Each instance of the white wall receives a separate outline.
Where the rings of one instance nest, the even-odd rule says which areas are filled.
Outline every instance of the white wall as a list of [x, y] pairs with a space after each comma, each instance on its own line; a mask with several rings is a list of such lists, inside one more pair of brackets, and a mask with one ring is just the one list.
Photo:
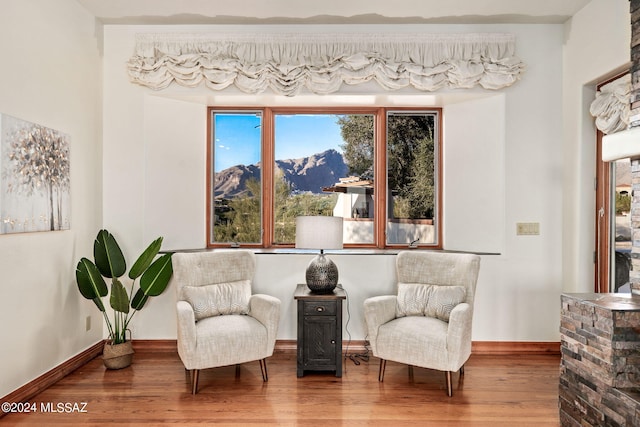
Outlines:
[[444, 125], [444, 180], [445, 186], [444, 201], [444, 241], [447, 249], [499, 253], [505, 253], [505, 220], [506, 184], [505, 141], [506, 135], [505, 112], [506, 94], [498, 93], [491, 96], [453, 103], [445, 106], [443, 110]]
[[[0, 112], [62, 131], [70, 136], [71, 198], [71, 230], [65, 231], [0, 235], [0, 321], [3, 343], [0, 347], [0, 396], [4, 396], [102, 339], [102, 320], [92, 303], [83, 299], [77, 290], [74, 275], [75, 265], [79, 257], [90, 252], [93, 239], [102, 222], [101, 187], [102, 180], [100, 112], [100, 60], [94, 18], [73, 0], [2, 0], [0, 7]], [[85, 318], [91, 315], [93, 326], [91, 331], [85, 333]]]
[[593, 253], [595, 249], [595, 194], [594, 190], [596, 133], [594, 122], [589, 113], [589, 106], [595, 96], [595, 85], [629, 66], [630, 56], [630, 4], [628, 0], [593, 0], [565, 24], [563, 60], [563, 137], [562, 150], [558, 146], [557, 154], [563, 156], [563, 226], [562, 230], [563, 254], [563, 289], [567, 292], [594, 292], [594, 272]]
[[[477, 296], [474, 340], [558, 341], [558, 302], [562, 287], [562, 158], [556, 154], [562, 143], [562, 25], [443, 26], [331, 27], [332, 31], [514, 32], [517, 38], [517, 53], [528, 66], [521, 82], [500, 92], [477, 90], [427, 94], [405, 91], [399, 94], [385, 92], [374, 85], [346, 87], [339, 97], [306, 95], [290, 98], [271, 95], [247, 96], [232, 88], [216, 94], [204, 88], [188, 89], [175, 86], [157, 93], [129, 83], [124, 66], [133, 51], [136, 32], [221, 31], [221, 27], [106, 26], [104, 36], [104, 220], [132, 258], [155, 236], [165, 235], [165, 250], [205, 247], [204, 168], [206, 105], [315, 105], [332, 101], [350, 105], [436, 105], [445, 108], [445, 165], [444, 247], [450, 249], [499, 253], [483, 256]], [[331, 256], [340, 269], [341, 281], [350, 296], [351, 320], [349, 329], [353, 339], [364, 339], [362, 301], [369, 296], [394, 292], [394, 256], [341, 254]], [[300, 281], [310, 255], [259, 254], [256, 291], [272, 294], [283, 300], [283, 312], [278, 339], [295, 339], [295, 309], [291, 293]], [[170, 290], [150, 303], [136, 320], [133, 333], [136, 338], [175, 338], [175, 294]], [[515, 223], [540, 222], [540, 236], [515, 236]], [[282, 27], [251, 27], [251, 31], [285, 31]], [[294, 27], [297, 32], [310, 28]]]

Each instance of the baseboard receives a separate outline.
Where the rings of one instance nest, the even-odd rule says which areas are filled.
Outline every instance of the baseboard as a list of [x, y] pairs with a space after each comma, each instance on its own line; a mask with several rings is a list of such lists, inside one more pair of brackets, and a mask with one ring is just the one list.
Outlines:
[[170, 352], [177, 353], [177, 339], [154, 339], [136, 340], [132, 340], [132, 344], [134, 351], [145, 352], [145, 351], [158, 352]]
[[[173, 352], [177, 351], [177, 340], [166, 339], [168, 340], [132, 340], [134, 351]], [[297, 340], [277, 340], [275, 344], [274, 353], [290, 353], [295, 354], [297, 350]], [[343, 351], [350, 353], [361, 353], [367, 350], [366, 346], [367, 342], [363, 340], [353, 340], [351, 341], [343, 341]]]
[[[472, 353], [480, 355], [540, 355], [544, 354], [549, 355], [560, 355], [560, 342], [528, 342], [506, 341], [474, 341], [472, 344]], [[343, 341], [343, 352], [352, 353], [365, 353], [368, 349], [368, 342], [364, 340], [355, 340], [351, 341]], [[297, 349], [297, 344], [296, 340], [277, 340], [275, 347], [274, 352], [285, 353], [295, 353]]]
[[291, 352], [295, 353], [297, 350], [297, 341], [295, 340], [276, 340], [274, 351], [274, 353], [291, 353]]
[[[100, 341], [90, 347], [59, 365], [0, 399], [0, 402], [22, 402], [27, 401], [69, 374], [103, 353], [104, 341]], [[0, 411], [0, 419], [5, 413]]]
[[508, 341], [472, 341], [472, 354], [485, 355], [560, 355], [560, 342], [530, 342]]
[[[364, 340], [354, 340], [350, 341], [343, 341], [343, 352], [352, 353], [362, 353], [367, 351], [368, 342]], [[274, 349], [274, 353], [291, 353], [295, 354], [297, 350], [297, 340], [277, 340]]]

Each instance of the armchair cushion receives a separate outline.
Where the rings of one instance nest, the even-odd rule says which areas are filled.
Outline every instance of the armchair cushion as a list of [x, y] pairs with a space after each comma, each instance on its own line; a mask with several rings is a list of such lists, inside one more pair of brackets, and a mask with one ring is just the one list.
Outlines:
[[439, 319], [448, 323], [451, 312], [455, 306], [465, 301], [466, 295], [466, 289], [462, 286], [443, 286], [414, 283], [399, 283], [396, 308], [396, 317], [413, 316], [425, 316]]
[[254, 318], [250, 316], [240, 315], [211, 316], [196, 323], [196, 345], [197, 351], [181, 356], [185, 365], [188, 369], [202, 369], [243, 363], [264, 358], [270, 355], [268, 333], [267, 328]]
[[193, 308], [196, 322], [208, 317], [223, 315], [242, 314], [249, 314], [249, 301], [251, 297], [251, 285], [250, 280], [241, 280], [233, 282], [214, 284], [202, 286], [184, 286], [182, 289], [182, 296]]
[[416, 366], [428, 366], [436, 369], [447, 370], [449, 353], [447, 349], [447, 323], [437, 319], [423, 316], [408, 316], [397, 318], [379, 327], [377, 339], [377, 357], [388, 360], [399, 361]]

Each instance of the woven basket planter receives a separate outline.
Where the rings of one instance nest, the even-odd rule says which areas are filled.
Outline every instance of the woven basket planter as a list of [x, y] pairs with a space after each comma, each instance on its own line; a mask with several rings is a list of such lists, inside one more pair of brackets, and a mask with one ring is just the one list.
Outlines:
[[108, 343], [105, 343], [103, 351], [103, 363], [107, 369], [120, 369], [125, 368], [131, 365], [133, 358], [134, 350], [133, 350], [131, 341], [126, 341], [128, 342], [113, 345]]

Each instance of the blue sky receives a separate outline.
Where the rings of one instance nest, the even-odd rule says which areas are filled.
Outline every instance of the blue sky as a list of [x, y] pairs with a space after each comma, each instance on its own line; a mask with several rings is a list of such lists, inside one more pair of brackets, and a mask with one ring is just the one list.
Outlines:
[[[340, 129], [336, 122], [337, 116], [329, 115], [276, 115], [275, 131], [276, 146], [275, 153], [276, 160], [294, 158], [302, 158], [332, 148], [342, 153], [340, 146], [343, 142], [340, 133]], [[241, 114], [216, 114], [215, 129], [215, 171], [220, 171], [239, 164], [257, 164], [260, 160], [261, 117], [251, 113]]]

